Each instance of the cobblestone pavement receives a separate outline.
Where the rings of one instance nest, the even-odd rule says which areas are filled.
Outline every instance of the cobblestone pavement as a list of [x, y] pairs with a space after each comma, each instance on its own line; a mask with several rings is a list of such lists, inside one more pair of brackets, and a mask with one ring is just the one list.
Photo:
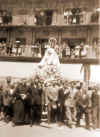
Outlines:
[[50, 125], [42, 123], [40, 126], [36, 126], [36, 125], [32, 127], [28, 126], [30, 125], [20, 126], [12, 127], [11, 123], [7, 124], [6, 124], [2, 122], [0, 122], [0, 137], [100, 137], [100, 129], [94, 130], [92, 130], [90, 131], [83, 128], [73, 128], [71, 129], [65, 126], [61, 126], [60, 128], [57, 124], [50, 124]]

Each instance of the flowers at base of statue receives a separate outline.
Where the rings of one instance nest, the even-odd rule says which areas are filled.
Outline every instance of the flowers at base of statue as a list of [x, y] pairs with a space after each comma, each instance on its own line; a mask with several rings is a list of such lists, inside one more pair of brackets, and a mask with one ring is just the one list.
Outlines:
[[58, 75], [59, 72], [56, 65], [51, 64], [43, 66], [39, 65], [37, 71], [36, 72], [37, 76], [41, 78], [42, 79], [50, 79], [51, 77], [51, 79], [55, 77], [57, 75]]
[[55, 75], [53, 74], [57, 73], [57, 67], [54, 65], [48, 65], [46, 70], [47, 74]]

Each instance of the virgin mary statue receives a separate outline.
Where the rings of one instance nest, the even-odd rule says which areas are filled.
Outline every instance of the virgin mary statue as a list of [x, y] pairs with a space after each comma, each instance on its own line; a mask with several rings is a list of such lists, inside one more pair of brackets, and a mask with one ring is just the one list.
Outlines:
[[40, 62], [37, 67], [37, 71], [36, 72], [37, 76], [44, 80], [45, 81], [51, 81], [59, 79], [61, 76], [61, 71], [59, 58], [56, 52], [56, 49], [55, 49], [57, 46], [57, 40], [55, 38], [51, 37], [49, 40], [49, 43], [47, 47], [48, 47], [45, 52], [45, 54], [41, 61]]

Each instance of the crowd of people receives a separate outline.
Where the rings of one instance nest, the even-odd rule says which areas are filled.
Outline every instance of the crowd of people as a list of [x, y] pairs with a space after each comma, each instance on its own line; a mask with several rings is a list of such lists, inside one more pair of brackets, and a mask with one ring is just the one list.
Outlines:
[[[78, 8], [65, 8], [63, 12], [60, 15], [59, 12], [47, 9], [49, 10], [43, 10], [39, 9], [32, 13], [33, 14], [28, 13], [28, 15], [26, 14], [22, 15], [24, 14], [20, 14], [13, 15], [13, 10], [12, 12], [8, 10], [1, 10], [0, 8], [0, 26], [9, 25], [9, 24], [12, 25], [38, 25], [42, 26], [53, 25], [57, 25], [59, 24], [58, 20], [60, 19], [58, 18], [62, 18], [62, 21], [63, 25], [77, 24], [81, 24], [98, 23], [99, 21], [99, 13], [98, 9], [94, 9], [96, 10], [94, 11], [89, 12], [87, 8], [80, 8], [76, 7]], [[25, 9], [22, 9], [24, 13], [25, 11]], [[55, 21], [55, 18], [57, 18], [57, 21]], [[19, 16], [21, 15], [21, 17]], [[27, 13], [27, 10], [26, 11]]]
[[81, 126], [81, 121], [85, 122], [85, 128], [90, 129], [90, 128], [94, 128], [94, 129], [98, 127], [99, 111], [100, 104], [99, 103], [100, 85], [95, 84], [91, 85], [89, 82], [71, 81], [65, 79], [62, 74], [61, 67], [59, 59], [59, 55], [57, 51], [57, 41], [56, 39], [51, 37], [49, 40], [49, 44], [43, 58], [42, 59], [34, 69], [34, 74], [29, 78], [21, 79], [16, 82], [12, 81], [11, 77], [7, 77], [6, 84], [7, 85], [0, 85], [0, 119], [3, 120], [8, 123], [10, 121], [11, 121], [13, 126], [21, 124], [30, 124], [31, 126], [34, 124], [40, 124], [44, 118], [47, 118], [48, 124], [51, 123], [58, 123], [60, 126], [64, 124], [71, 128], [74, 126], [78, 127]]
[[[56, 47], [56, 51], [59, 57], [61, 58], [65, 57], [66, 58], [85, 58], [83, 57], [87, 58], [91, 57], [95, 58], [99, 57], [100, 53], [100, 49], [97, 43], [96, 42], [91, 46], [82, 42], [79, 44], [75, 44], [75, 42], [71, 41], [73, 42], [65, 42], [65, 41], [61, 43], [61, 45], [56, 44], [55, 49]], [[14, 42], [6, 42], [2, 41], [4, 42], [0, 42], [0, 55], [7, 56], [17, 56], [34, 57], [40, 57], [44, 56], [45, 51], [48, 47], [48, 42], [40, 44], [39, 42], [36, 43], [32, 45], [27, 45], [23, 44], [22, 45], [20, 41], [17, 42], [17, 40], [14, 44]]]
[[84, 82], [76, 81], [61, 80], [57, 81], [52, 81], [52, 83], [46, 82], [48, 83], [42, 83], [37, 79], [32, 79], [28, 80], [24, 79], [24, 80], [21, 79], [20, 81], [16, 82], [13, 83], [8, 80], [6, 86], [0, 85], [0, 119], [1, 121], [5, 121], [7, 123], [12, 122], [12, 126], [14, 126], [22, 124], [30, 124], [30, 126], [34, 125], [35, 124], [39, 124], [44, 120], [42, 119], [47, 118], [48, 123], [56, 123], [60, 126], [62, 125], [66, 125], [71, 128], [74, 126], [78, 127], [83, 125], [81, 125], [81, 121], [85, 122], [84, 126], [88, 129], [93, 128], [93, 129], [97, 128], [98, 123], [99, 107], [99, 98], [98, 94], [100, 91], [100, 87], [97, 85], [89, 85], [87, 86]]
[[12, 16], [11, 12], [9, 12], [6, 10], [1, 10], [0, 8], [0, 26], [4, 25], [8, 25], [10, 23], [11, 25], [12, 21]]

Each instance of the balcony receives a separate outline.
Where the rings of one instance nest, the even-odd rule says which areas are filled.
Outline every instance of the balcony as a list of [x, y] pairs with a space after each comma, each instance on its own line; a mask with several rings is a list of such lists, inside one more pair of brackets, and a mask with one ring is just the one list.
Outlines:
[[[68, 58], [62, 57], [64, 58], [60, 58], [60, 62], [63, 64], [88, 64], [99, 65], [100, 63], [100, 59], [92, 58], [83, 58], [79, 59], [81, 58], [74, 59], [76, 58], [71, 59], [73, 58]], [[40, 62], [41, 58], [37, 57], [32, 57], [18, 56], [12, 56], [14, 57], [10, 56], [0, 56], [0, 61], [2, 61], [7, 62], [5, 61], [10, 62], [32, 62], [36, 63]]]

